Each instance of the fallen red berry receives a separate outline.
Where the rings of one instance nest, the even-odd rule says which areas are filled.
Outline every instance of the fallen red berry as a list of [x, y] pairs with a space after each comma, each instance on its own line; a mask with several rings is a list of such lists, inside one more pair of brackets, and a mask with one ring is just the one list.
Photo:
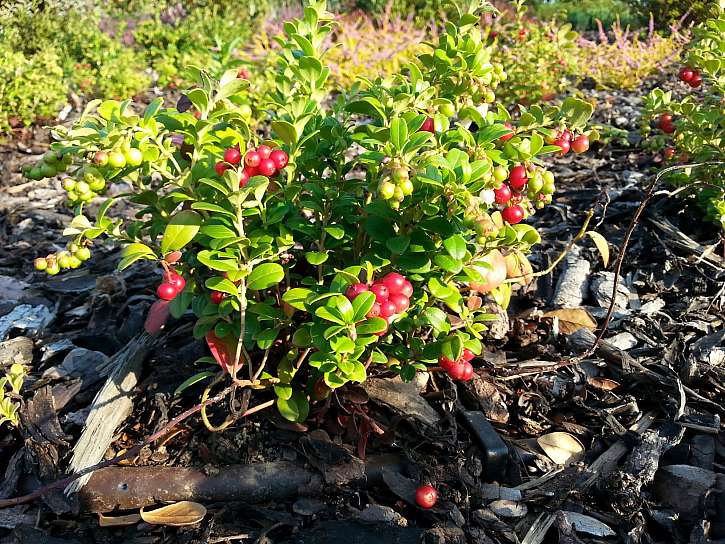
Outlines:
[[526, 170], [523, 165], [517, 165], [512, 168], [509, 174], [509, 182], [510, 188], [516, 190], [520, 190], [527, 184], [528, 180]]
[[164, 282], [159, 285], [156, 291], [158, 298], [168, 301], [174, 299], [178, 293], [177, 289], [170, 283]]
[[506, 207], [502, 211], [502, 218], [510, 224], [517, 224], [522, 221], [524, 215], [524, 211], [522, 207], [518, 205], [515, 205]]
[[289, 158], [287, 153], [280, 149], [276, 149], [271, 152], [269, 157], [274, 163], [277, 169], [282, 169], [286, 167], [288, 163]]
[[571, 149], [576, 153], [581, 153], [586, 152], [589, 148], [589, 140], [587, 136], [583, 134], [581, 134], [574, 139], [571, 143]]
[[685, 82], [689, 83], [692, 79], [695, 74], [695, 73], [692, 68], [688, 67], [690, 66], [685, 66], [680, 69], [679, 74], [679, 78], [684, 82]]
[[262, 159], [259, 164], [257, 168], [259, 173], [264, 176], [269, 177], [273, 176], [276, 172], [277, 168], [273, 160], [268, 158], [266, 159]]
[[226, 298], [226, 294], [218, 291], [212, 291], [210, 296], [211, 300], [211, 302], [218, 305], [219, 304]]
[[388, 300], [389, 296], [389, 292], [387, 287], [381, 283], [375, 283], [369, 288], [370, 292], [374, 293], [376, 297], [377, 302], [383, 302]]
[[247, 166], [255, 168], [259, 166], [262, 159], [256, 151], [250, 149], [245, 155], [244, 161]]
[[431, 508], [437, 503], [438, 493], [435, 488], [429, 485], [424, 485], [416, 488], [415, 499], [416, 503], [422, 508], [427, 509]]
[[494, 189], [494, 198], [496, 203], [500, 204], [504, 204], [508, 203], [512, 196], [512, 192], [509, 186], [504, 184], [497, 189]]
[[241, 160], [241, 155], [240, 151], [236, 147], [232, 147], [227, 149], [224, 154], [224, 161], [230, 164], [237, 165]]
[[223, 176], [223, 175], [230, 167], [229, 165], [224, 162], [217, 162], [215, 165], [215, 171], [219, 176]]
[[368, 286], [363, 283], [357, 283], [349, 286], [346, 291], [345, 294], [348, 299], [352, 300], [357, 297], [360, 293], [368, 291]]

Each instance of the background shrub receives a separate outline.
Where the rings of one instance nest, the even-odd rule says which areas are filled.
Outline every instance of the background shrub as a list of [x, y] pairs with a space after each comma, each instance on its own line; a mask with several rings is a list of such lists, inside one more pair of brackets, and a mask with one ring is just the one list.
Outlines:
[[568, 22], [578, 31], [597, 30], [597, 19], [606, 27], [612, 26], [617, 20], [624, 26], [636, 27], [641, 25], [647, 20], [641, 18], [637, 12], [624, 0], [583, 0], [577, 1], [564, 0], [547, 2], [537, 1], [532, 3], [532, 13], [541, 20], [548, 20], [555, 19], [560, 22]]
[[704, 21], [707, 17], [716, 15], [718, 11], [722, 9], [721, 0], [628, 0], [634, 12], [645, 18], [653, 17], [655, 25], [659, 28], [665, 29], [670, 25], [679, 21], [684, 18], [686, 23], [699, 23]]

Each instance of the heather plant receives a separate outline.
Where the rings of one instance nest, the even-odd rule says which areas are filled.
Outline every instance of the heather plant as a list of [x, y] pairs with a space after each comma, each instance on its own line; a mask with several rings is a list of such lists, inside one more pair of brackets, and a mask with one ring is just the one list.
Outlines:
[[[194, 314], [194, 337], [205, 340], [212, 355], [198, 362], [217, 364], [220, 371], [201, 397], [205, 399], [220, 382], [233, 383], [246, 394], [267, 392], [273, 399], [250, 410], [275, 404], [284, 418], [304, 421], [313, 405], [350, 382], [363, 382], [377, 365], [410, 381], [418, 370], [434, 367], [456, 380], [470, 380], [490, 319], [483, 297], [506, 307], [515, 284], [526, 282], [532, 272], [526, 255], [541, 237], [525, 220], [554, 199], [555, 178], [540, 159], [547, 153], [585, 152], [588, 145], [586, 126], [592, 106], [570, 97], [559, 107], [525, 107], [515, 125], [502, 104], [488, 98], [506, 76], [478, 26], [487, 4], [470, 1], [414, 62], [393, 77], [369, 79], [341, 93], [332, 88], [327, 44], [335, 25], [323, 2], [310, 2], [300, 18], [286, 23], [274, 58], [273, 85], [257, 100], [269, 116], [259, 130], [251, 130], [243, 110], [253, 74], [240, 74], [236, 67], [215, 80], [205, 69], [192, 68], [195, 83], [173, 109], [158, 99], [142, 110], [130, 101], [93, 101], [74, 125], [54, 128], [52, 149], [27, 174], [33, 178], [60, 174], [75, 216], [64, 233], [71, 238], [65, 251], [38, 257], [34, 266], [52, 275], [83, 265], [102, 236], [124, 245], [119, 266], [122, 270], [144, 259], [158, 264], [160, 282], [145, 325], [148, 333], [159, 334], [169, 318]], [[129, 220], [111, 217], [109, 211], [121, 199], [136, 205], [139, 212]], [[107, 196], [108, 187], [123, 180], [133, 189], [113, 197]], [[185, 381], [180, 390], [211, 377], [208, 370]], [[214, 426], [203, 409], [203, 419], [211, 429], [222, 429], [235, 419]]]
[[497, 59], [506, 67], [507, 81], [499, 93], [502, 101], [507, 104], [520, 103], [526, 105], [543, 99], [548, 100], [570, 88], [577, 72], [576, 63], [576, 43], [577, 35], [568, 24], [560, 25], [552, 21], [543, 23], [526, 18], [527, 9], [523, 0], [517, 0], [514, 11], [505, 11], [499, 20], [487, 30], [487, 37], [491, 39], [497, 49]]
[[665, 179], [680, 189], [677, 193], [686, 198], [695, 200], [704, 212], [704, 219], [720, 225], [725, 229], [725, 116], [723, 108], [725, 101], [725, 15], [709, 20], [695, 29], [694, 39], [688, 48], [686, 57], [678, 75], [682, 85], [690, 93], [681, 99], [675, 98], [672, 92], [655, 89], [646, 98], [642, 122], [642, 131], [647, 149], [659, 151], [666, 162], [704, 164], [693, 168], [681, 169], [668, 174]]
[[577, 45], [577, 65], [582, 76], [590, 77], [602, 88], [630, 90], [639, 87], [646, 78], [661, 73], [663, 67], [675, 62], [689, 38], [689, 32], [674, 25], [670, 28], [670, 32], [666, 37], [656, 32], [651, 18], [645, 37], [641, 36], [641, 32], [623, 28], [618, 21], [611, 28], [611, 40], [600, 21], [597, 22], [599, 35], [596, 41], [580, 38]]

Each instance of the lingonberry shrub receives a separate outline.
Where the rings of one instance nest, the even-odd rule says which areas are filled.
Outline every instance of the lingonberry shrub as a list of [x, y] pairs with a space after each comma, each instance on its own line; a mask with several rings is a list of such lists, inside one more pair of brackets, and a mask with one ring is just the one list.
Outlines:
[[[506, 307], [514, 284], [530, 280], [531, 268], [525, 255], [541, 237], [525, 220], [552, 200], [556, 181], [539, 159], [545, 153], [561, 153], [562, 147], [545, 141], [581, 135], [593, 110], [589, 104], [569, 97], [560, 107], [530, 107], [515, 122], [494, 96], [505, 75], [478, 25], [486, 4], [471, 3], [419, 59], [393, 78], [363, 81], [347, 94], [329, 95], [324, 43], [334, 24], [323, 2], [311, 2], [300, 19], [287, 23], [277, 56], [274, 88], [258, 101], [270, 117], [261, 134], [249, 130], [240, 100], [250, 83], [232, 70], [216, 80], [200, 69], [194, 69], [197, 85], [186, 93], [186, 108], [164, 108], [158, 99], [139, 114], [129, 101], [92, 102], [72, 128], [55, 128], [51, 154], [37, 168], [62, 164], [68, 176], [64, 182], [77, 215], [66, 230], [76, 255], [103, 234], [123, 244], [120, 269], [142, 260], [158, 261], [161, 280], [145, 328], [158, 333], [169, 315], [178, 318], [190, 310], [196, 317], [194, 336], [207, 342], [215, 362], [241, 387], [273, 390], [281, 415], [296, 422], [307, 418], [311, 401], [320, 400], [348, 382], [364, 382], [372, 365], [380, 365], [408, 380], [419, 370], [450, 360], [444, 370], [456, 380], [469, 380], [489, 320], [484, 295]], [[108, 210], [122, 198], [138, 206], [134, 220], [111, 218]], [[123, 181], [130, 188], [110, 199], [103, 196], [108, 186]], [[94, 218], [89, 217], [86, 201], [105, 198]], [[58, 256], [45, 257], [46, 268], [62, 264]]]
[[645, 108], [642, 119], [642, 132], [648, 148], [661, 154], [667, 165], [682, 163], [714, 163], [689, 169], [678, 170], [667, 175], [666, 179], [674, 185], [685, 189], [680, 193], [683, 197], [695, 199], [705, 212], [705, 219], [725, 227], [725, 180], [723, 176], [725, 156], [725, 112], [723, 108], [725, 97], [725, 64], [722, 53], [725, 48], [725, 15], [717, 19], [710, 19], [694, 30], [694, 39], [690, 45], [677, 77], [686, 96], [680, 100], [675, 99], [672, 92], [655, 89], [645, 98]]

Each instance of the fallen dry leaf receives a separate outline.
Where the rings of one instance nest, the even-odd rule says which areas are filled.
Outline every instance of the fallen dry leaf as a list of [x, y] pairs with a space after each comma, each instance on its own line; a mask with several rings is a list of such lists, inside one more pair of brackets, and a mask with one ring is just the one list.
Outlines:
[[560, 465], [574, 462], [580, 459], [584, 452], [584, 448], [580, 441], [570, 434], [565, 432], [553, 432], [537, 438], [537, 443], [551, 460]]
[[553, 310], [545, 313], [542, 317], [554, 318], [558, 318], [559, 322], [558, 326], [560, 332], [567, 335], [571, 334], [580, 329], [585, 328], [595, 330], [597, 325], [594, 319], [588, 311], [582, 308], [564, 308], [566, 309]]
[[142, 508], [140, 512], [141, 518], [148, 523], [157, 525], [180, 526], [193, 525], [200, 522], [205, 517], [207, 510], [204, 506], [198, 503], [189, 501], [183, 501], [161, 507], [150, 511], [146, 511]]
[[110, 527], [127, 526], [135, 524], [143, 518], [138, 514], [132, 514], [120, 516], [105, 516], [99, 513], [98, 515], [99, 527]]
[[605, 238], [600, 233], [593, 231], [588, 231], [586, 234], [593, 240], [602, 257], [603, 262], [605, 269], [608, 265], [609, 259], [609, 249], [608, 244]]
[[605, 537], [616, 536], [616, 532], [607, 525], [600, 521], [590, 516], [574, 512], [564, 511], [563, 513], [576, 532], [588, 534], [601, 537]]
[[610, 391], [618, 388], [620, 385], [619, 383], [613, 380], [607, 378], [595, 377], [588, 377], [587, 382], [594, 387], [598, 389], [606, 391]]

